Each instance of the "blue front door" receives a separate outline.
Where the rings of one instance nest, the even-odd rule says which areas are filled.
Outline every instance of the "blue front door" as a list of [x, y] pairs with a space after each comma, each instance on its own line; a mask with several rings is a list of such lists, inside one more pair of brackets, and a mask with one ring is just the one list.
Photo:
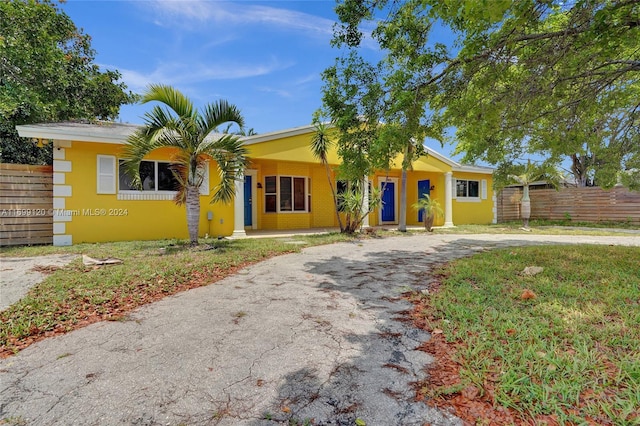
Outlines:
[[386, 184], [383, 184], [384, 190], [382, 196], [382, 209], [381, 218], [382, 222], [395, 222], [395, 183], [387, 180]]
[[244, 182], [244, 226], [247, 227], [252, 226], [252, 176], [246, 175]]
[[[424, 198], [424, 194], [430, 195], [430, 180], [421, 180], [419, 181], [418, 182], [418, 198]], [[423, 215], [424, 211], [422, 209], [418, 211], [418, 222], [422, 223], [423, 221]]]

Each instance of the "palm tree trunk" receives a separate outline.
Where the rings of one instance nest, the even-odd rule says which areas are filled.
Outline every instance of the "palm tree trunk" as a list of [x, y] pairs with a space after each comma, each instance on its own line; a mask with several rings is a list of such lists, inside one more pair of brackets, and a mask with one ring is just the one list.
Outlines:
[[194, 185], [187, 185], [186, 190], [186, 202], [187, 222], [190, 241], [192, 245], [197, 245], [198, 243], [199, 220], [200, 214], [200, 194], [199, 187]]
[[327, 179], [332, 193], [334, 205], [334, 210], [335, 210], [338, 222], [341, 232], [345, 231], [343, 225], [338, 208], [338, 201], [336, 191], [332, 183], [331, 176], [331, 172], [328, 163], [324, 162]]
[[523, 227], [528, 229], [531, 210], [531, 205], [529, 193], [529, 186], [524, 184], [523, 189], [523, 196], [521, 202], [521, 214], [523, 221]]

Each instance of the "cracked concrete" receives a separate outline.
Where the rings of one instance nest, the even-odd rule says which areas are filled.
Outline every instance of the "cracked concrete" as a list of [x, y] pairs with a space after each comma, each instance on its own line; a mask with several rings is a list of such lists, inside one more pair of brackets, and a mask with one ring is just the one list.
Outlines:
[[425, 367], [432, 361], [429, 355], [414, 349], [430, 336], [398, 318], [411, 306], [399, 296], [407, 290], [429, 290], [432, 268], [448, 260], [499, 247], [546, 243], [584, 243], [640, 245], [640, 237], [602, 237], [511, 235], [416, 235], [306, 248], [301, 253], [281, 256], [252, 266], [216, 284], [188, 291], [142, 308], [131, 314], [128, 321], [104, 322], [37, 343], [17, 355], [0, 361], [0, 419], [27, 425], [207, 425], [211, 424], [264, 426], [313, 420], [317, 425], [353, 425], [358, 418], [370, 425], [462, 425], [461, 421], [450, 414], [414, 401], [412, 383], [425, 377]]
[[49, 255], [45, 256], [18, 258], [4, 258], [0, 259], [0, 311], [5, 309], [25, 296], [31, 287], [35, 285], [44, 279], [45, 275], [42, 271], [48, 268], [58, 268], [66, 265], [79, 256], [75, 255]]

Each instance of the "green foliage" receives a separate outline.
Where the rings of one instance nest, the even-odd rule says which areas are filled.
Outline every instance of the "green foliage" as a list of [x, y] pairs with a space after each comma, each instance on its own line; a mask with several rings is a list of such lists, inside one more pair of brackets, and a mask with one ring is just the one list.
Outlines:
[[[402, 168], [399, 229], [406, 231], [406, 171], [411, 170], [413, 161], [425, 153], [423, 141], [426, 136], [439, 136], [439, 132], [433, 129], [435, 124], [424, 116], [424, 104], [427, 91], [415, 90], [417, 82], [414, 77], [414, 70], [435, 64], [420, 57], [420, 41], [411, 40], [403, 45], [406, 53], [410, 47], [415, 52], [410, 58], [391, 56], [375, 64], [368, 62], [357, 48], [361, 35], [348, 29], [337, 27], [334, 42], [337, 46], [344, 44], [349, 46], [348, 51], [323, 73], [323, 99], [324, 111], [338, 131], [337, 148], [341, 163], [338, 170], [341, 179], [352, 182], [369, 175], [375, 170], [388, 170], [396, 165]], [[363, 11], [361, 4], [345, 3], [338, 7], [338, 15], [347, 20], [352, 20], [350, 13], [358, 14]], [[394, 164], [394, 159], [402, 154], [401, 165]], [[378, 34], [384, 41], [388, 35]], [[382, 48], [390, 48], [381, 41]]]
[[412, 207], [416, 210], [422, 210], [424, 213], [425, 218], [429, 216], [436, 218], [441, 218], [444, 216], [444, 212], [438, 200], [431, 199], [429, 194], [423, 194], [416, 203], [412, 204]]
[[640, 65], [639, 45], [640, 33], [637, 23], [638, 5], [630, 3], [625, 5], [602, 1], [578, 1], [570, 6], [548, 5], [537, 2], [512, 4], [505, 10], [499, 29], [483, 29], [483, 44], [464, 32], [458, 74], [445, 77], [452, 89], [444, 90], [436, 105], [447, 108], [445, 115], [449, 123], [457, 127], [458, 149], [470, 161], [481, 159], [496, 164], [509, 163], [533, 154], [541, 155], [551, 162], [570, 161], [571, 171], [580, 185], [596, 185], [610, 187], [617, 183], [619, 172], [637, 167], [639, 159], [637, 98], [640, 91], [638, 80]]
[[127, 93], [125, 83], [119, 82], [120, 74], [113, 70], [102, 71], [93, 62], [95, 53], [90, 44], [90, 36], [82, 33], [65, 13], [58, 9], [54, 2], [49, 0], [13, 0], [0, 2], [0, 137], [2, 162], [39, 163], [52, 163], [50, 151], [36, 151], [32, 143], [18, 136], [15, 125], [78, 119], [112, 119], [117, 117], [120, 105], [134, 101], [134, 95]]
[[192, 243], [197, 245], [200, 206], [199, 199], [199, 187], [204, 184], [204, 169], [211, 158], [216, 161], [220, 182], [215, 189], [211, 202], [228, 202], [233, 199], [235, 192], [235, 181], [241, 178], [247, 162], [247, 151], [237, 136], [228, 134], [222, 135], [214, 134], [218, 127], [226, 123], [236, 123], [241, 129], [244, 125], [244, 120], [238, 108], [224, 100], [208, 104], [201, 111], [194, 108], [192, 101], [174, 87], [163, 85], [151, 85], [141, 98], [141, 103], [158, 102], [144, 117], [145, 125], [129, 137], [124, 149], [124, 166], [132, 177], [134, 185], [141, 186], [140, 175], [140, 164], [144, 157], [156, 149], [169, 147], [175, 150], [171, 159], [172, 172], [178, 183], [176, 204], [187, 204], [187, 220]]
[[493, 175], [494, 179], [494, 187], [498, 190], [502, 190], [506, 185], [517, 184], [527, 187], [534, 182], [539, 181], [543, 181], [552, 186], [558, 188], [564, 178], [563, 174], [555, 165], [548, 162], [536, 163], [527, 160], [526, 164], [516, 163], [503, 163], [495, 171]]
[[[637, 100], [640, 93], [640, 6], [636, 1], [580, 0], [570, 3], [555, 1], [408, 0], [404, 2], [341, 0], [336, 9], [340, 22], [335, 28], [333, 44], [354, 51], [367, 42], [361, 24], [367, 22], [376, 26], [370, 36], [386, 54], [385, 59], [379, 64], [384, 116], [387, 123], [398, 123], [411, 135], [429, 135], [443, 140], [447, 126], [456, 127], [457, 150], [469, 162], [480, 160], [506, 167], [532, 156], [542, 156], [550, 164], [559, 164], [564, 160], [571, 161], [571, 171], [580, 185], [594, 184], [610, 187], [620, 180], [632, 188], [640, 188], [640, 113]], [[455, 44], [446, 46], [434, 40], [444, 28], [456, 36]]]
[[425, 227], [426, 231], [432, 231], [432, 226], [435, 218], [441, 218], [444, 216], [444, 212], [439, 202], [436, 200], [430, 198], [430, 195], [425, 193], [422, 197], [419, 198], [417, 202], [412, 205], [414, 209], [419, 211], [423, 211], [423, 220]]
[[[339, 155], [343, 160], [340, 166], [336, 167], [335, 173], [337, 178], [342, 184], [343, 191], [339, 193], [337, 183], [332, 178], [332, 171], [327, 158], [329, 152], [335, 144], [329, 131], [329, 126], [320, 120], [321, 112], [317, 111], [314, 115], [315, 132], [311, 141], [311, 150], [314, 156], [325, 166], [328, 182], [331, 189], [338, 223], [342, 232], [351, 234], [359, 230], [366, 215], [379, 206], [381, 196], [379, 190], [371, 188], [368, 195], [368, 205], [365, 205], [366, 199], [364, 195], [364, 178], [371, 170], [371, 158], [366, 155], [366, 151], [362, 151], [363, 144], [351, 135], [338, 133], [338, 139], [344, 142], [344, 146], [338, 148]], [[352, 133], [376, 134], [377, 128], [372, 132], [359, 125]], [[342, 123], [347, 127], [360, 122], [356, 116], [354, 121], [349, 123]]]

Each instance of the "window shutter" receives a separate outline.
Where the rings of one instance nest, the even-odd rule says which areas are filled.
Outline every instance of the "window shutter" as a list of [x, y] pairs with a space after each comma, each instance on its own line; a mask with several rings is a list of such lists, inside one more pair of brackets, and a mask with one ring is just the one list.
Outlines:
[[209, 169], [209, 162], [205, 162], [203, 168], [199, 168], [198, 171], [199, 174], [203, 174], [203, 181], [199, 188], [200, 194], [201, 195], [209, 195], [210, 193]]
[[481, 198], [484, 199], [482, 200], [487, 199], [487, 181], [488, 180], [485, 179], [481, 180]]
[[97, 155], [97, 194], [116, 194], [116, 156]]
[[455, 178], [451, 178], [452, 186], [452, 199], [456, 199], [457, 197], [457, 181]]

